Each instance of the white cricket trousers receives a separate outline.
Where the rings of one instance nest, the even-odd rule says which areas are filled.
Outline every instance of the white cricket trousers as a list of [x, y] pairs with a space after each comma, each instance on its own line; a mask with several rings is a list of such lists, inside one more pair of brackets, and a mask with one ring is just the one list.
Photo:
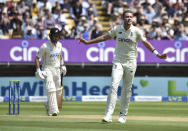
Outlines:
[[[125, 115], [127, 115], [128, 111], [129, 104], [131, 95], [132, 95], [132, 91], [131, 90], [135, 73], [136, 71], [137, 64], [136, 60], [128, 60], [124, 63], [114, 62], [113, 65], [112, 69], [112, 73], [111, 80], [112, 78], [111, 85], [107, 100], [106, 109], [105, 113], [109, 115], [112, 115], [114, 111], [116, 103], [117, 97], [117, 93], [118, 87], [120, 83], [121, 79], [123, 80], [123, 85], [121, 90], [120, 105], [120, 112], [124, 114]], [[123, 79], [121, 78], [123, 77]]]
[[44, 72], [45, 78], [46, 76], [45, 82], [47, 97], [47, 102], [46, 102], [48, 110], [49, 110], [49, 115], [55, 112], [57, 113], [59, 112], [58, 107], [57, 99], [58, 95], [62, 95], [62, 91], [61, 91], [62, 89], [60, 85], [61, 78], [60, 75], [60, 70], [59, 68], [55, 68], [51, 67], [52, 68], [45, 68], [43, 72]]

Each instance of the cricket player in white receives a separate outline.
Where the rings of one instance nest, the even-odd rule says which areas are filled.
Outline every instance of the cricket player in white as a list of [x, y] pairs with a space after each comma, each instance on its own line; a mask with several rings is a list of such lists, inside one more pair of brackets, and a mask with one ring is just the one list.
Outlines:
[[122, 17], [124, 22], [122, 25], [117, 25], [106, 34], [102, 35], [95, 39], [87, 41], [81, 37], [79, 43], [90, 44], [96, 43], [107, 40], [112, 38], [116, 38], [116, 45], [113, 62], [112, 73], [112, 80], [109, 94], [107, 99], [106, 110], [105, 112], [106, 114], [102, 121], [105, 122], [111, 122], [112, 120], [112, 115], [114, 111], [116, 103], [117, 97], [117, 92], [120, 81], [123, 76], [123, 87], [121, 91], [120, 106], [120, 115], [118, 121], [118, 122], [123, 123], [127, 122], [126, 121], [126, 115], [128, 114], [128, 110], [130, 98], [132, 94], [131, 90], [133, 81], [137, 66], [137, 42], [140, 41], [145, 45], [145, 47], [155, 54], [158, 58], [163, 59], [167, 58], [167, 54], [159, 54], [155, 49], [146, 39], [143, 34], [141, 30], [136, 27], [132, 25], [133, 13], [129, 10], [128, 10], [124, 12]]
[[[58, 100], [60, 101], [59, 97], [63, 96], [62, 95], [62, 90], [60, 82], [61, 82], [61, 74], [65, 75], [66, 73], [66, 68], [63, 61], [62, 54], [62, 44], [59, 42], [58, 41], [60, 37], [60, 32], [58, 28], [52, 28], [50, 31], [49, 38], [50, 36], [50, 41], [47, 42], [42, 45], [39, 50], [35, 60], [36, 66], [36, 77], [40, 79], [45, 81], [45, 85], [46, 89], [47, 97], [46, 109], [49, 116], [57, 116], [58, 112], [59, 114], [58, 104]], [[42, 58], [42, 71], [40, 70], [40, 66], [39, 59]]]

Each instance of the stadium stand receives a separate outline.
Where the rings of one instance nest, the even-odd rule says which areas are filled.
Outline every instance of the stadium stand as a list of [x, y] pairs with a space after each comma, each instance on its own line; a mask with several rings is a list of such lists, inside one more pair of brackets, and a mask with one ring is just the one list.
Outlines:
[[[46, 36], [38, 37], [37, 34], [40, 30], [36, 28], [38, 22], [43, 28], [44, 35], [48, 35], [45, 33], [50, 31], [49, 30], [52, 26], [56, 26], [61, 29], [62, 23], [65, 23], [65, 28], [67, 32], [66, 38], [70, 40], [70, 36], [72, 28], [76, 28], [77, 35], [75, 38], [78, 38], [80, 34], [83, 30], [83, 23], [81, 28], [77, 28], [80, 23], [82, 18], [85, 17], [88, 25], [88, 29], [94, 30], [95, 24], [99, 24], [102, 25], [102, 31], [107, 31], [116, 25], [121, 23], [120, 19], [123, 11], [129, 8], [134, 12], [135, 18], [134, 25], [142, 27], [145, 32], [148, 39], [154, 39], [157, 37], [158, 40], [163, 39], [179, 39], [188, 40], [187, 26], [186, 22], [188, 18], [188, 4], [187, 0], [151, 0], [152, 1], [144, 0], [84, 0], [62, 0], [58, 1], [48, 0], [2, 0], [0, 3], [0, 21], [1, 25], [0, 34], [0, 39], [11, 39], [13, 31], [16, 27], [16, 23], [20, 23], [25, 36], [26, 32], [25, 24], [26, 25], [28, 20], [30, 24], [26, 26], [27, 27], [31, 26], [33, 35], [36, 35], [35, 39], [43, 39], [47, 38]], [[153, 27], [154, 24], [156, 24], [156, 30], [152, 34], [149, 32]], [[145, 22], [141, 24], [143, 18]], [[99, 21], [95, 22], [96, 18]]]

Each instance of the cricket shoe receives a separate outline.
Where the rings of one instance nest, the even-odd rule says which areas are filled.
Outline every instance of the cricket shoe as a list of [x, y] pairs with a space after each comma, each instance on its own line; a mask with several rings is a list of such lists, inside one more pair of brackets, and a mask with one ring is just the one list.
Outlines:
[[49, 116], [58, 116], [56, 115], [59, 113], [55, 112], [51, 114], [49, 112], [48, 106], [46, 102], [45, 104], [46, 114]]
[[58, 113], [56, 112], [52, 113], [53, 114], [49, 113], [48, 116], [57, 116]]
[[120, 115], [118, 119], [118, 122], [121, 123], [126, 123], [126, 116], [124, 114], [120, 113]]
[[51, 115], [53, 116], [57, 116], [57, 112], [55, 112]]
[[106, 123], [111, 122], [112, 122], [112, 115], [108, 115], [108, 113], [102, 120], [102, 122], [108, 122]]

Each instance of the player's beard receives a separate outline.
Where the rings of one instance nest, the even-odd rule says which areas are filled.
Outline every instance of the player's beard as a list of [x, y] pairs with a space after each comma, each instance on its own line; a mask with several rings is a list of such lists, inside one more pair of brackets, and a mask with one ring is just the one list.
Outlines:
[[58, 40], [51, 39], [52, 44], [53, 43], [57, 43]]
[[52, 43], [57, 43], [59, 39], [59, 38], [50, 37], [52, 38], [50, 39]]

